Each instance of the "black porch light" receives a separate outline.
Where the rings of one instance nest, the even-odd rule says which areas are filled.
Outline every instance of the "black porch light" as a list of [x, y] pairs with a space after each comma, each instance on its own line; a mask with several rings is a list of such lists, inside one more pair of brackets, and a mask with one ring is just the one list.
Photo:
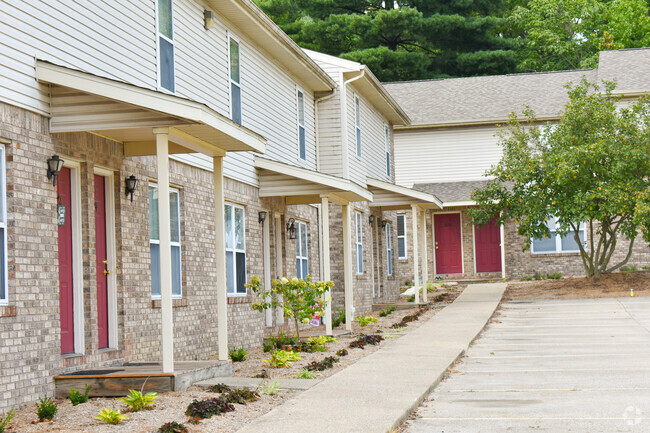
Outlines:
[[267, 212], [265, 211], [259, 211], [258, 214], [258, 223], [263, 224], [266, 218], [267, 214]]
[[383, 220], [382, 219], [381, 224], [382, 229], [385, 229], [386, 227], [386, 225], [391, 221]]
[[289, 239], [296, 239], [296, 233], [295, 220], [294, 218], [290, 218], [287, 223], [286, 227], [289, 235]]
[[130, 195], [131, 202], [133, 201], [133, 197], [135, 190], [137, 186], [138, 180], [133, 174], [125, 179], [125, 194], [128, 198]]
[[369, 218], [369, 223], [372, 224], [375, 222], [376, 218], [376, 216], [374, 215], [370, 215]]
[[65, 160], [60, 159], [59, 155], [54, 155], [47, 160], [47, 176], [48, 180], [53, 179], [53, 186], [56, 186], [56, 182], [58, 174], [62, 168]]

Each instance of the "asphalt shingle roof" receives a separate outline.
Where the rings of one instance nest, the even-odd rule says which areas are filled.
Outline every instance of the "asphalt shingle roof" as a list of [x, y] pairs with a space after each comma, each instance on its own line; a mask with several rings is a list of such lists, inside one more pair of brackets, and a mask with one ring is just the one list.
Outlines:
[[488, 180], [481, 180], [479, 181], [467, 181], [455, 182], [439, 183], [415, 184], [412, 189], [415, 189], [432, 194], [438, 198], [444, 203], [467, 201], [471, 200], [471, 192], [477, 189], [484, 187], [488, 182]]

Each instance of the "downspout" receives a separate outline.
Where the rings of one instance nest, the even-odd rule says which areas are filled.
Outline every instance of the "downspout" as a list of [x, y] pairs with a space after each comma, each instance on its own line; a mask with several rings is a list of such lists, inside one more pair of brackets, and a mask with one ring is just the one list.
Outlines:
[[321, 167], [320, 166], [320, 154], [319, 121], [319, 113], [318, 104], [328, 100], [335, 96], [336, 92], [336, 88], [334, 88], [329, 94], [314, 100], [314, 106], [315, 116], [314, 120], [315, 128], [315, 133], [316, 171], [320, 171]]
[[[346, 106], [347, 104], [347, 85], [365, 76], [365, 66], [363, 66], [360, 71], [359, 75], [342, 82], [340, 94], [341, 100], [341, 123], [342, 145], [342, 177], [349, 180], [349, 158], [348, 127], [347, 128], [348, 123]], [[341, 80], [343, 79], [343, 75], [341, 73]]]

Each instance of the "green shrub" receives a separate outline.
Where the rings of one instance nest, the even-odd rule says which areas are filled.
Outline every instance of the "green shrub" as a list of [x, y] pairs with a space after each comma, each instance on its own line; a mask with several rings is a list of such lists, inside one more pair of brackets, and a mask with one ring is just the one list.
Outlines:
[[293, 336], [287, 336], [282, 330], [277, 336], [271, 335], [268, 337], [271, 343], [271, 348], [269, 351], [274, 348], [279, 349], [283, 346], [288, 345], [295, 345], [298, 341], [297, 337]]
[[294, 352], [281, 350], [276, 350], [271, 353], [271, 359], [264, 359], [263, 361], [268, 363], [271, 367], [276, 368], [288, 368], [291, 364], [291, 362], [301, 360], [300, 354]]
[[140, 391], [129, 389], [130, 395], [122, 398], [118, 398], [118, 400], [126, 404], [132, 412], [137, 412], [144, 409], [149, 409], [155, 406], [155, 400], [158, 396], [156, 392], [149, 392], [144, 394]]
[[184, 425], [175, 421], [173, 421], [162, 425], [157, 431], [157, 433], [187, 433], [188, 431], [187, 427]]
[[301, 369], [294, 377], [297, 379], [311, 379], [315, 378], [315, 373], [307, 369]]
[[55, 401], [48, 397], [45, 396], [39, 400], [39, 403], [36, 403], [37, 411], [37, 415], [40, 421], [47, 419], [54, 419], [54, 417], [58, 411], [58, 407]]
[[275, 348], [274, 344], [270, 342], [264, 342], [263, 345], [263, 351], [264, 353], [268, 353], [269, 352]]
[[368, 335], [360, 334], [357, 340], [352, 341], [349, 346], [349, 348], [357, 348], [364, 349], [365, 346], [369, 344], [372, 345], [376, 345], [384, 339], [381, 335]]
[[314, 361], [308, 365], [307, 365], [306, 369], [310, 371], [323, 371], [327, 369], [332, 368], [334, 364], [339, 362], [339, 359], [330, 356], [325, 358], [319, 362]]
[[214, 385], [208, 389], [210, 392], [219, 393], [223, 393], [231, 391], [231, 387], [225, 384], [221, 383]]
[[379, 314], [380, 317], [387, 317], [388, 313], [385, 311], [381, 311]]
[[341, 323], [346, 323], [345, 312], [341, 309], [340, 308], [336, 310], [337, 314], [337, 317], [332, 319], [332, 327], [334, 328], [338, 327]]
[[223, 395], [230, 403], [234, 403], [244, 405], [248, 402], [254, 402], [258, 400], [260, 396], [256, 391], [253, 391], [248, 388], [244, 388], [240, 389], [233, 389]]
[[377, 322], [377, 319], [374, 317], [370, 316], [366, 316], [364, 317], [358, 317], [357, 320], [358, 321], [360, 326], [364, 327], [371, 323]]
[[341, 349], [336, 352], [337, 357], [338, 356], [341, 357], [346, 356], [348, 355], [348, 351], [345, 349]]
[[5, 417], [0, 417], [0, 433], [4, 433], [6, 429], [10, 422], [13, 418], [15, 415], [14, 408], [12, 405], [12, 407], [6, 415]]
[[563, 275], [562, 273], [550, 273], [552, 274], [548, 274], [547, 277], [549, 279], [553, 279], [558, 280], [556, 279], [561, 279]]
[[387, 307], [386, 311], [388, 315], [392, 314], [393, 312], [397, 310], [397, 306], [395, 305], [388, 304]]
[[529, 281], [533, 280], [533, 277], [529, 276], [525, 276], [520, 279], [523, 281]]
[[69, 398], [73, 406], [87, 402], [89, 398], [88, 394], [92, 387], [90, 385], [86, 385], [84, 394], [75, 389], [71, 387], [69, 391]]
[[105, 408], [100, 411], [100, 413], [94, 418], [100, 420], [105, 423], [113, 425], [120, 424], [124, 420], [128, 418], [128, 416], [123, 414], [118, 409], [117, 411], [107, 408]]
[[532, 277], [536, 280], [542, 280], [546, 278], [546, 275], [544, 274], [538, 273], [540, 272], [535, 272], [534, 276]]
[[211, 418], [212, 416], [228, 412], [235, 411], [234, 406], [225, 397], [221, 396], [221, 397], [212, 398], [204, 400], [195, 400], [188, 405], [185, 414], [191, 417], [204, 419]]
[[412, 295], [407, 298], [407, 302], [414, 302], [415, 300], [415, 295]]
[[244, 348], [240, 348], [234, 349], [229, 348], [229, 356], [233, 363], [234, 362], [242, 362], [246, 360], [247, 358], [248, 353]]
[[279, 391], [279, 380], [275, 380], [272, 382], [264, 382], [260, 391], [261, 394], [268, 395], [274, 395], [278, 393]]
[[638, 271], [637, 267], [633, 266], [628, 266], [621, 268], [621, 271], [624, 272], [636, 272]]

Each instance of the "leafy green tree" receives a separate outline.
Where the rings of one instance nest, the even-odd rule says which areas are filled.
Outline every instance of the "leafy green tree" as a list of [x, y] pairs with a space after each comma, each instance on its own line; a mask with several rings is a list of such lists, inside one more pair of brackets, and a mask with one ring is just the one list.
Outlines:
[[[650, 239], [650, 100], [643, 98], [623, 109], [618, 98], [612, 95], [614, 83], [603, 83], [602, 87], [584, 81], [569, 90], [570, 99], [560, 120], [555, 126], [540, 126], [531, 110], [525, 111], [523, 119], [512, 114], [506, 129], [501, 132], [500, 143], [503, 148], [503, 156], [500, 162], [485, 174], [494, 178], [472, 196], [479, 206], [470, 213], [478, 224], [483, 224], [500, 213], [499, 224], [511, 218], [518, 224], [518, 233], [529, 241], [551, 235], [546, 220], [553, 217], [558, 219], [557, 234], [563, 236], [572, 233], [579, 247], [586, 276], [597, 278], [602, 274], [611, 272], [626, 264], [630, 257], [639, 229], [646, 240]], [[626, 257], [618, 263], [609, 265], [620, 235], [630, 241]], [[588, 239], [583, 245], [578, 234], [582, 223], [586, 224]]]

